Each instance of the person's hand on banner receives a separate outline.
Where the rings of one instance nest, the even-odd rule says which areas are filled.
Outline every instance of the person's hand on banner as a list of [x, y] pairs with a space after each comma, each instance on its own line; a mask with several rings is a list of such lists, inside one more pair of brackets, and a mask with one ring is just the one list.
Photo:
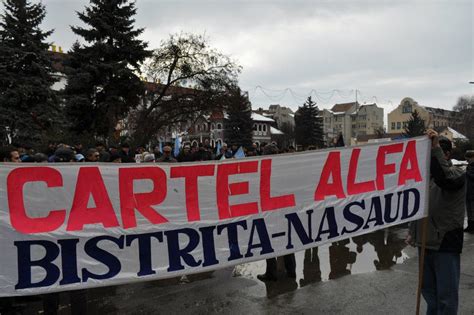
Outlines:
[[432, 129], [428, 129], [426, 132], [426, 133], [431, 140], [432, 142], [432, 148], [439, 147], [439, 137], [438, 132]]

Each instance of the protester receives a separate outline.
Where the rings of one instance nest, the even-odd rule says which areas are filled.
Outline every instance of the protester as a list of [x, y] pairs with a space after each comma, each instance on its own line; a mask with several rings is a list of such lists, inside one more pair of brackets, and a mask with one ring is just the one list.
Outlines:
[[155, 160], [156, 159], [160, 158], [162, 154], [162, 150], [158, 144], [154, 149], [153, 152], [155, 156]]
[[172, 152], [172, 148], [169, 146], [164, 146], [163, 149], [163, 155], [155, 162], [162, 163], [176, 163], [177, 161], [176, 159], [172, 157], [171, 152]]
[[252, 148], [255, 153], [255, 155], [261, 155], [261, 152], [259, 147], [257, 143], [253, 143], [252, 146]]
[[47, 163], [48, 161], [48, 156], [46, 154], [42, 153], [36, 153], [33, 157], [35, 162], [38, 163]]
[[68, 147], [61, 147], [57, 149], [54, 154], [54, 162], [74, 162], [75, 160], [75, 155], [73, 150]]
[[45, 152], [45, 154], [49, 157], [53, 155], [54, 155], [55, 150], [56, 152], [56, 146], [57, 148], [56, 142], [50, 141], [48, 144], [48, 146]]
[[143, 161], [145, 163], [154, 163], [155, 161], [155, 155], [152, 153], [148, 153], [148, 152], [144, 154]]
[[83, 145], [80, 141], [76, 141], [73, 147], [73, 150], [77, 153], [75, 154], [79, 154], [83, 155]]
[[76, 154], [75, 157], [75, 161], [78, 162], [85, 162], [85, 158], [83, 154]]
[[97, 142], [95, 146], [96, 149], [99, 153], [99, 162], [109, 162], [110, 160], [110, 155], [106, 150], [105, 144], [101, 142]]
[[1, 160], [4, 162], [20, 163], [21, 161], [19, 151], [15, 148], [8, 148], [3, 150], [2, 151], [1, 156]]
[[225, 158], [225, 154], [227, 150], [227, 147], [225, 143], [220, 149], [219, 153], [217, 154], [215, 158], [217, 160], [221, 160], [224, 156]]
[[98, 162], [100, 157], [100, 155], [98, 151], [96, 149], [92, 148], [86, 151], [85, 162]]
[[204, 161], [211, 160], [212, 158], [211, 152], [206, 149], [203, 144], [199, 144], [198, 149], [198, 150], [194, 155], [194, 161]]
[[110, 145], [109, 148], [109, 154], [112, 155], [119, 154], [119, 150], [118, 150], [117, 146], [114, 145]]
[[115, 163], [122, 163], [122, 158], [118, 152], [114, 152], [116, 153], [111, 153], [110, 158], [110, 162]]
[[[233, 156], [236, 151], [231, 151], [233, 150], [228, 148], [227, 144], [223, 144], [224, 155], [226, 159], [232, 158]], [[238, 150], [238, 147], [235, 149]]]
[[194, 161], [194, 158], [191, 152], [191, 148], [189, 144], [185, 144], [187, 145], [184, 145], [183, 149], [178, 156], [177, 159], [180, 162], [189, 162]]
[[474, 233], [474, 150], [466, 151], [465, 157], [469, 164], [468, 164], [466, 172], [466, 209], [468, 221], [468, 225], [464, 232]]
[[130, 149], [130, 147], [128, 143], [124, 143], [121, 145], [121, 149], [119, 153], [120, 154], [122, 163], [135, 163], [135, 158], [133, 154]]
[[[277, 281], [277, 258], [271, 258], [266, 260], [266, 272], [263, 274], [257, 275], [257, 278], [262, 281]], [[286, 273], [289, 278], [296, 278], [296, 261], [294, 253], [283, 256]], [[263, 155], [271, 155], [278, 154], [278, 148], [274, 145], [271, 144], [264, 147]]]
[[[465, 180], [464, 172], [459, 168], [452, 165], [450, 158], [452, 151], [452, 143], [446, 138], [440, 138], [437, 132], [431, 129], [426, 132], [432, 142], [430, 173], [431, 177], [429, 197], [430, 196], [428, 213], [426, 237], [426, 247], [423, 268], [423, 281], [422, 294], [427, 304], [427, 314], [457, 314], [460, 271], [460, 256], [463, 246], [463, 234], [464, 212], [465, 190], [464, 186]], [[420, 248], [422, 237], [422, 220], [412, 223], [407, 242]]]

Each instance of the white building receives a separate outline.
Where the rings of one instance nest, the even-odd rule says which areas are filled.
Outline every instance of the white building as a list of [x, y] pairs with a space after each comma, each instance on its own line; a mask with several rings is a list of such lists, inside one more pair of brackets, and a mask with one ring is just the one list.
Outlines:
[[383, 128], [383, 108], [378, 107], [376, 104], [365, 104], [361, 105], [355, 101], [351, 103], [336, 104], [329, 110], [325, 109], [319, 112], [323, 120], [323, 128], [325, 141], [329, 145], [333, 144], [333, 140], [342, 134], [346, 145], [354, 143], [353, 139], [361, 135], [370, 135], [375, 134], [376, 129]]

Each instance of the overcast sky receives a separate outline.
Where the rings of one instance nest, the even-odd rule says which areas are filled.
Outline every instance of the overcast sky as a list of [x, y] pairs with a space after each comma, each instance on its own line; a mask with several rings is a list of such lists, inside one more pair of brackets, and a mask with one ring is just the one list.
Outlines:
[[[403, 97], [410, 96], [423, 105], [451, 109], [460, 95], [474, 94], [474, 85], [467, 82], [474, 81], [474, 24], [474, 6], [472, 0], [418, 1], [384, 1], [380, 0], [364, 1], [256, 1], [221, 0], [217, 1], [137, 0], [137, 26], [147, 28], [142, 37], [153, 49], [170, 34], [183, 31], [207, 34], [212, 46], [231, 56], [244, 68], [239, 80], [241, 87], [248, 91], [254, 108], [279, 103], [296, 109], [313, 89], [319, 92], [320, 100], [313, 92], [313, 96], [321, 108], [329, 108], [336, 103], [352, 101], [356, 96], [351, 90], [360, 90], [358, 97], [362, 102], [372, 102], [376, 99], [378, 104], [383, 105], [386, 113], [398, 105]], [[43, 27], [56, 29], [50, 40], [67, 50], [76, 39], [69, 26], [81, 24], [74, 11], [82, 11], [88, 0], [43, 0], [48, 13]], [[341, 90], [343, 98], [337, 94], [324, 93], [336, 89]], [[283, 89], [292, 89], [293, 94], [288, 91], [283, 97]], [[266, 95], [257, 86], [265, 88]]]

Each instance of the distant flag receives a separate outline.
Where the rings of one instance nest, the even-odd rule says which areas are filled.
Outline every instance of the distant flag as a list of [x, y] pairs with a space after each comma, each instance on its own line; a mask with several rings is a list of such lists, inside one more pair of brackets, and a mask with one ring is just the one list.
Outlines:
[[219, 155], [220, 154], [221, 146], [220, 142], [217, 142], [216, 151], [216, 155]]
[[245, 156], [242, 146], [241, 145], [235, 154], [234, 153], [234, 158], [244, 158]]
[[163, 153], [163, 145], [161, 139], [159, 141], [159, 151], [162, 155]]
[[175, 140], [174, 149], [174, 156], [176, 157], [178, 156], [180, 152], [181, 142], [179, 136], [176, 136]]

